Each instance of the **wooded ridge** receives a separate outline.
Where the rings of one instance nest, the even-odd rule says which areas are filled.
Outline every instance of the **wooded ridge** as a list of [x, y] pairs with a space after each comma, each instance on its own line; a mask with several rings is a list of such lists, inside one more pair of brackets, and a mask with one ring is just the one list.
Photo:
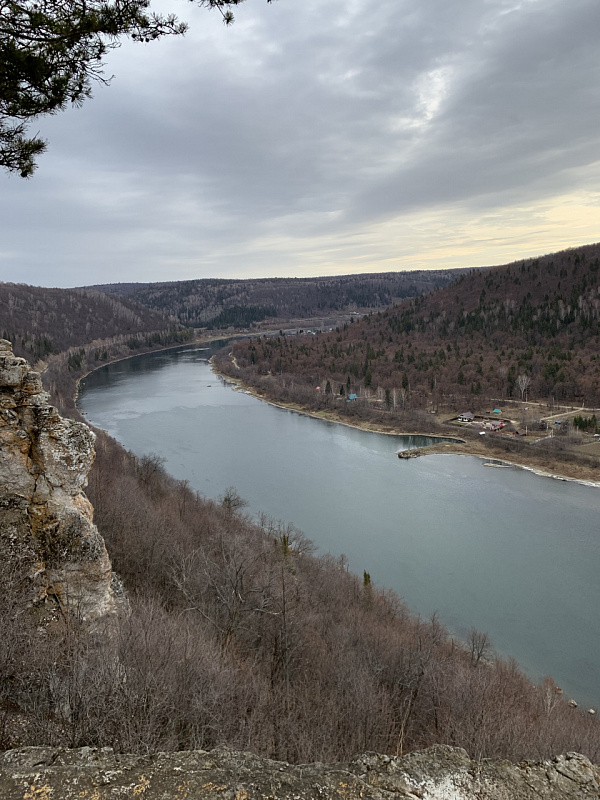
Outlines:
[[[60, 289], [29, 286], [24, 284], [0, 283], [0, 337], [12, 342], [15, 355], [26, 357], [33, 363], [45, 359], [52, 354], [62, 353], [70, 349], [88, 345], [95, 340], [107, 340], [122, 336], [130, 342], [132, 350], [136, 350], [144, 343], [149, 343], [160, 334], [165, 341], [169, 338], [168, 333], [175, 334], [182, 327], [161, 314], [124, 298], [110, 297], [103, 293], [84, 289]], [[105, 347], [99, 349], [99, 359], [103, 356]]]
[[[250, 518], [233, 487], [220, 498], [207, 499], [165, 473], [159, 457], [136, 458], [100, 431], [87, 493], [95, 509], [94, 520], [129, 597], [130, 613], [110, 622], [112, 635], [100, 636], [73, 613], [60, 615], [41, 629], [38, 615], [23, 611], [23, 576], [2, 561], [0, 591], [4, 612], [0, 620], [0, 746], [111, 747], [122, 753], [209, 749], [222, 744], [288, 762], [347, 761], [357, 752], [372, 751], [398, 755], [439, 743], [465, 748], [472, 758], [540, 759], [575, 750], [600, 762], [600, 732], [596, 718], [569, 706], [550, 677], [539, 686], [532, 685], [515, 663], [497, 656], [485, 634], [473, 630], [465, 643], [454, 640], [436, 618], [416, 619], [393, 593], [374, 587], [366, 574], [361, 578], [348, 572], [345, 560], [315, 555], [309, 540], [291, 526], [264, 517]], [[321, 359], [334, 381], [330, 357], [342, 363], [349, 347], [361, 347], [374, 377], [396, 335], [406, 342], [404, 355], [427, 348], [434, 294], [409, 306], [411, 330], [393, 330], [404, 308], [378, 314], [321, 337], [265, 339], [233, 347], [249, 363], [243, 368], [274, 379], [293, 374], [274, 367], [280, 352], [294, 365]], [[54, 356], [44, 379], [52, 383], [62, 411], [78, 417], [71, 403], [77, 376], [95, 364], [103, 342], [80, 343], [81, 363], [70, 363], [71, 350]], [[466, 275], [457, 287], [438, 290], [442, 294], [477, 288], [486, 273]], [[485, 355], [496, 354], [493, 329], [481, 337]], [[586, 311], [593, 323], [584, 330], [591, 364], [595, 317]], [[465, 359], [471, 333], [464, 330], [456, 344]], [[592, 259], [587, 251], [577, 264], [577, 276]], [[35, 306], [30, 321], [23, 317], [22, 329], [34, 330]], [[582, 305], [567, 326], [581, 326]], [[132, 327], [130, 334], [141, 338], [154, 335]], [[526, 262], [517, 276], [534, 275]], [[538, 358], [542, 345], [525, 343]], [[369, 338], [377, 331], [379, 356]], [[573, 253], [564, 256], [574, 275]], [[109, 302], [104, 313], [117, 314]]]
[[312, 386], [328, 385], [345, 395], [363, 390], [404, 391], [403, 405], [425, 407], [428, 401], [468, 405], [475, 398], [519, 398], [545, 399], [551, 395], [556, 402], [600, 405], [600, 245], [590, 245], [535, 259], [529, 259], [506, 266], [463, 274], [450, 285], [316, 337], [283, 337], [237, 343], [233, 348], [239, 366], [288, 384], [291, 380]]
[[514, 662], [496, 656], [486, 635], [473, 630], [464, 644], [453, 639], [436, 618], [415, 619], [397, 597], [348, 572], [344, 558], [316, 557], [309, 541], [291, 526], [263, 517], [251, 519], [234, 488], [215, 500], [203, 499], [184, 482], [169, 478], [157, 457], [135, 458], [100, 430], [87, 493], [95, 508], [94, 520], [129, 599], [130, 614], [109, 621], [110, 635], [100, 636], [97, 620], [93, 632], [76, 613], [60, 614], [40, 629], [39, 614], [23, 611], [23, 575], [3, 559], [0, 589], [4, 611], [0, 628], [0, 747], [31, 745], [112, 747], [118, 752], [141, 753], [212, 748], [222, 744], [289, 762], [340, 761], [367, 749], [396, 755], [438, 743], [464, 747], [472, 757], [543, 758], [574, 750], [600, 761], [600, 734], [597, 719], [569, 706], [551, 679], [534, 687]]
[[108, 294], [133, 300], [149, 308], [169, 315], [185, 325], [218, 329], [251, 327], [267, 319], [274, 324], [303, 319], [347, 315], [352, 312], [362, 312], [386, 308], [408, 297], [414, 297], [449, 283], [465, 270], [448, 270], [426, 271], [414, 271], [313, 278], [275, 278], [239, 280], [213, 279], [143, 284], [111, 284], [92, 287]]

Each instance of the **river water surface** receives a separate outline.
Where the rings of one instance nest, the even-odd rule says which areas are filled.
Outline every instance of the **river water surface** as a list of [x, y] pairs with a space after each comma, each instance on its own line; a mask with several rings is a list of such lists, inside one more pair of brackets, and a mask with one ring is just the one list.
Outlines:
[[585, 705], [600, 706], [600, 529], [600, 489], [545, 478], [517, 469], [493, 469], [476, 457], [437, 455], [403, 461], [394, 455], [398, 449], [417, 445], [417, 441], [361, 431], [271, 406], [226, 384], [210, 370], [210, 349], [190, 348], [141, 356], [104, 367], [85, 378], [78, 405], [91, 424], [103, 428], [137, 455], [155, 453], [165, 458], [168, 471], [208, 497], [216, 497], [233, 484], [252, 512], [261, 512], [299, 527], [322, 551], [346, 555], [354, 572], [368, 571], [376, 584], [394, 589], [414, 611], [425, 617], [436, 611], [453, 633], [463, 637], [472, 626], [488, 633], [497, 651], [514, 656], [534, 680], [550, 673], [569, 695]]

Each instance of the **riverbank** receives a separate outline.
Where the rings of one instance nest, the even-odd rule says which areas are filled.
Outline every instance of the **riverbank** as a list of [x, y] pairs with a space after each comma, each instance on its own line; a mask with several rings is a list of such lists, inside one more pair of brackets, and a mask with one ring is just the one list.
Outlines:
[[600, 471], [597, 467], [587, 464], [579, 463], [564, 456], [558, 457], [549, 451], [539, 452], [532, 451], [536, 444], [526, 444], [517, 452], [510, 452], [508, 459], [506, 449], [501, 445], [495, 445], [489, 435], [486, 444], [481, 443], [479, 435], [476, 439], [469, 439], [454, 437], [452, 432], [433, 433], [429, 430], [414, 428], [410, 430], [392, 425], [388, 422], [380, 424], [376, 421], [350, 422], [332, 408], [315, 411], [308, 409], [297, 403], [284, 403], [272, 400], [269, 396], [246, 384], [240, 379], [218, 369], [213, 359], [211, 359], [212, 370], [218, 375], [236, 385], [242, 390], [269, 404], [319, 419], [343, 425], [347, 427], [394, 436], [425, 436], [442, 440], [455, 439], [452, 443], [444, 440], [421, 449], [423, 455], [438, 455], [442, 454], [467, 455], [501, 462], [507, 466], [522, 468], [541, 476], [566, 481], [573, 481], [600, 489]]
[[[235, 392], [211, 371], [208, 351], [181, 353], [177, 350], [161, 358], [143, 357], [134, 368], [121, 364], [84, 387], [82, 406], [91, 421], [110, 431], [142, 458], [145, 452], [165, 458], [176, 479], [208, 497], [219, 498], [230, 485], [249, 503], [247, 512], [298, 526], [333, 560], [344, 552], [344, 562], [361, 575], [366, 570], [375, 585], [391, 587], [426, 618], [437, 609], [444, 612], [453, 633], [466, 637], [472, 626], [487, 632], [500, 651], [517, 657], [534, 678], [549, 672], [582, 707], [597, 707], [597, 694], [579, 681], [581, 669], [562, 663], [565, 650], [588, 662], [589, 637], [570, 640], [571, 628], [556, 634], [553, 621], [543, 617], [548, 605], [541, 600], [527, 606], [531, 583], [542, 596], [558, 575], [562, 589], [572, 584], [562, 562], [572, 564], [570, 549], [578, 550], [573, 579], [579, 582], [592, 571], [591, 594], [595, 593], [590, 535], [597, 496], [586, 494], [586, 487], [554, 483], [508, 469], [484, 469], [481, 459], [425, 458], [408, 467], [396, 459], [395, 450], [412, 444], [335, 425], [320, 425], [306, 415], [286, 413], [241, 391]], [[552, 636], [557, 639], [556, 658], [535, 659]], [[578, 632], [587, 627], [586, 612], [598, 606], [590, 595], [584, 615], [577, 608]], [[488, 571], [478, 566], [494, 562], [494, 586]], [[575, 598], [564, 602], [570, 618]], [[506, 613], [497, 618], [496, 611], [506, 601]], [[558, 590], [553, 592], [553, 603], [563, 603]], [[518, 620], [512, 619], [513, 606], [518, 609]], [[538, 632], [539, 608], [543, 614]]]
[[[597, 469], [588, 466], [551, 458], [548, 454], [544, 453], [542, 458], [537, 457], [536, 453], [524, 452], [513, 454], [507, 459], [504, 451], [499, 448], [481, 446], [477, 441], [466, 441], [461, 443], [451, 443], [443, 442], [423, 448], [423, 454], [446, 454], [475, 456], [488, 461], [497, 461], [502, 463], [497, 466], [503, 465], [525, 469], [543, 477], [548, 477], [565, 481], [573, 481], [600, 489], [600, 481]], [[530, 447], [535, 445], [526, 445]]]
[[[35, 364], [35, 368], [42, 376], [42, 380], [47, 380], [49, 370], [58, 366], [58, 371], [62, 370], [63, 376], [71, 387], [70, 395], [71, 405], [66, 405], [60, 395], [55, 395], [52, 399], [62, 414], [75, 412], [80, 415], [77, 405], [81, 382], [91, 374], [104, 367], [122, 362], [139, 356], [170, 351], [183, 348], [201, 347], [224, 338], [237, 338], [235, 337], [223, 337], [215, 334], [201, 339], [195, 339], [185, 343], [179, 342], [158, 347], [154, 346], [138, 348], [135, 352], [127, 351], [124, 347], [105, 360], [95, 363], [93, 367], [74, 374], [70, 370], [66, 372], [60, 358], [64, 361], [65, 353], [60, 353], [46, 361], [40, 361]], [[52, 394], [51, 386], [46, 386], [47, 390]]]
[[[273, 400], [265, 394], [246, 384], [240, 379], [218, 369], [213, 358], [210, 362], [214, 372], [264, 402], [302, 414], [348, 427], [393, 436], [425, 436], [443, 441], [422, 448], [422, 455], [436, 455], [445, 454], [474, 456], [487, 460], [497, 460], [508, 466], [522, 468], [541, 476], [567, 481], [573, 481], [600, 489], [600, 476], [598, 467], [570, 460], [566, 455], [558, 456], [548, 451], [534, 452], [535, 444], [526, 444], [517, 452], [510, 452], [508, 459], [505, 447], [493, 443], [489, 435], [485, 444], [478, 438], [470, 439], [454, 436], [452, 432], [434, 433], [413, 425], [410, 430], [390, 424], [373, 420], [357, 422], [350, 422], [334, 409], [310, 410], [297, 403], [285, 403]], [[78, 376], [74, 382], [73, 400], [75, 408], [81, 381], [100, 367], [126, 360], [142, 354], [138, 352], [117, 357], [102, 363]], [[179, 343], [146, 351], [157, 353], [187, 347], [207, 345], [221, 337], [215, 335], [185, 344]], [[455, 440], [448, 442], [449, 437]]]

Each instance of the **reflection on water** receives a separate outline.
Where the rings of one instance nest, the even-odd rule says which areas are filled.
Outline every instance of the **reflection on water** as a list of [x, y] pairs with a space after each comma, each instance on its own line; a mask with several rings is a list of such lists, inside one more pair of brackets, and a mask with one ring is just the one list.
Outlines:
[[323, 550], [346, 555], [354, 571], [367, 570], [378, 584], [396, 589], [412, 609], [426, 616], [436, 611], [458, 636], [473, 627], [487, 632], [500, 652], [512, 655], [536, 678], [548, 673], [583, 704], [599, 705], [600, 627], [598, 623], [600, 546], [597, 521], [600, 508], [600, 491], [571, 483], [550, 480], [518, 469], [489, 469], [483, 460], [464, 456], [439, 455], [400, 461], [395, 451], [421, 445], [421, 437], [397, 437], [370, 433], [273, 407], [229, 386], [212, 372], [206, 360], [212, 351], [193, 348], [138, 357], [103, 368], [87, 378], [79, 404], [91, 422], [107, 430], [137, 454], [156, 452], [165, 458], [169, 472], [211, 498], [233, 484], [252, 509], [296, 524]]

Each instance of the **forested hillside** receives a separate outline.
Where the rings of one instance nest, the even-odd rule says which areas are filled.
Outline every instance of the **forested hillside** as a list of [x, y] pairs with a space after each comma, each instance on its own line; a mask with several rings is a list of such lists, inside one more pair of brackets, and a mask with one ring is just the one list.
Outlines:
[[236, 343], [233, 350], [239, 367], [256, 375], [267, 375], [279, 385], [320, 386], [330, 394], [379, 393], [387, 402], [415, 408], [432, 403], [470, 404], [472, 397], [540, 399], [591, 405], [600, 405], [600, 245], [591, 245], [484, 271], [472, 271], [457, 278], [451, 285], [319, 336], [281, 337]]
[[94, 341], [126, 336], [135, 341], [137, 337], [179, 327], [168, 320], [165, 316], [126, 299], [108, 296], [98, 291], [77, 289], [61, 289], [29, 286], [24, 284], [0, 283], [0, 335], [13, 343], [15, 353], [26, 357], [33, 362], [46, 357]]
[[96, 462], [90, 475], [88, 494], [95, 508], [95, 519], [129, 598], [131, 613], [115, 622], [108, 638], [60, 616], [51, 627], [40, 632], [36, 617], [25, 614], [18, 601], [23, 579], [0, 565], [3, 608], [0, 631], [0, 684], [0, 748], [31, 744], [112, 747], [118, 752], [143, 753], [228, 746], [302, 764], [313, 760], [337, 762], [360, 752], [403, 753], [438, 742], [465, 747], [473, 757], [543, 758], [574, 749], [600, 760], [600, 729], [596, 718], [571, 707], [550, 678], [535, 688], [512, 661], [496, 657], [485, 634], [472, 631], [466, 643], [455, 641], [434, 617], [425, 621], [412, 615], [395, 595], [372, 586], [370, 578], [349, 573], [344, 559], [313, 555], [310, 542], [294, 528], [266, 518], [248, 519], [234, 490], [213, 501], [201, 498], [184, 482], [167, 477], [157, 457], [135, 458], [99, 431]]
[[[572, 749], [599, 760], [600, 737], [597, 719], [570, 707], [550, 678], [536, 688], [512, 662], [496, 657], [485, 634], [472, 631], [465, 643], [455, 641], [435, 618], [424, 620], [413, 617], [397, 597], [372, 585], [369, 575], [350, 575], [344, 559], [314, 556], [310, 542], [294, 528], [266, 518], [249, 519], [235, 490], [227, 490], [223, 497], [209, 501], [164, 473], [159, 457], [134, 458], [103, 432], [98, 432], [96, 462], [90, 475], [88, 492], [95, 508], [95, 520], [130, 600], [131, 614], [114, 623], [109, 637], [87, 629], [74, 618], [58, 614], [51, 628], [40, 629], [36, 615], [25, 613], [19, 599], [23, 590], [23, 575], [2, 567], [0, 659], [0, 747], [40, 744], [110, 746], [118, 751], [143, 753], [227, 745], [290, 761], [341, 760], [361, 751], [404, 752], [438, 742], [465, 747], [473, 757], [541, 758]], [[43, 380], [66, 412], [78, 416], [72, 405], [76, 377], [91, 366], [104, 346], [98, 341], [79, 344], [80, 363], [71, 363], [72, 349], [52, 356]], [[304, 357], [315, 343], [331, 349], [343, 332], [322, 338], [273, 340], [254, 343], [258, 354], [292, 346]], [[391, 319], [386, 313], [347, 326], [343, 334], [360, 334], [343, 345], [363, 343], [375, 321]], [[21, 328], [34, 331], [46, 306], [22, 306]], [[72, 293], [83, 309], [89, 292]], [[422, 313], [420, 302], [410, 313]]]
[[456, 270], [398, 272], [318, 278], [227, 280], [213, 279], [147, 284], [123, 284], [101, 285], [92, 287], [109, 294], [132, 299], [150, 308], [178, 319], [182, 324], [197, 327], [225, 328], [230, 327], [244, 328], [266, 319], [278, 321], [336, 315], [345, 312], [383, 309], [408, 297], [414, 297], [449, 283], [461, 271]]

